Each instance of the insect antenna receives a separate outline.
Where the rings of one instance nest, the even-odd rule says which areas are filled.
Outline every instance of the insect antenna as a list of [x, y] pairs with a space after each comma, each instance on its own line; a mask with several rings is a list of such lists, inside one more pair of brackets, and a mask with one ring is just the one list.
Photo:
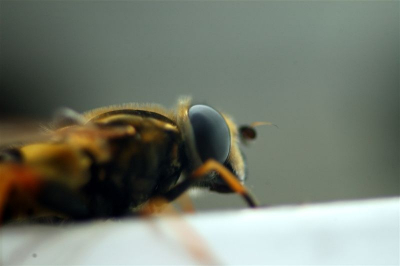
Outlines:
[[270, 122], [254, 122], [249, 125], [244, 125], [239, 127], [239, 133], [242, 143], [247, 144], [248, 144], [249, 141], [255, 140], [257, 136], [257, 131], [256, 133], [255, 127], [261, 126], [265, 125], [278, 127], [277, 125]]

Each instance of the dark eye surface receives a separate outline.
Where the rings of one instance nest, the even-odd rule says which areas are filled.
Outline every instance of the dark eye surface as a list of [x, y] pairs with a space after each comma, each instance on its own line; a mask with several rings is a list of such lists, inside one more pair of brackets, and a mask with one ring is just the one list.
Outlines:
[[199, 155], [204, 163], [207, 159], [214, 159], [221, 163], [225, 163], [230, 151], [230, 131], [222, 115], [212, 108], [205, 105], [195, 105], [189, 108], [189, 119], [193, 129], [196, 147]]

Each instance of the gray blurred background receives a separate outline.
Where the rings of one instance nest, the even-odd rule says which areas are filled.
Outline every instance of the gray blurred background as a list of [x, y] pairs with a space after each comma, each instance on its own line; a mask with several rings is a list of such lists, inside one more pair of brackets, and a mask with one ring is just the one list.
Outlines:
[[[259, 137], [255, 144], [245, 149], [250, 172], [248, 186], [264, 204], [275, 205], [330, 201], [335, 200], [382, 197], [399, 195], [399, 145], [400, 141], [399, 92], [399, 1], [393, 1], [230, 1], [0, 1], [1, 60], [0, 111], [3, 117], [16, 116], [46, 119], [60, 106], [66, 106], [82, 111], [101, 106], [129, 102], [155, 102], [172, 108], [180, 95], [191, 95], [198, 101], [206, 102], [232, 115], [239, 124], [257, 121], [271, 121], [280, 127], [259, 127]], [[244, 205], [239, 197], [209, 193], [194, 200], [199, 209], [221, 208], [240, 208]]]

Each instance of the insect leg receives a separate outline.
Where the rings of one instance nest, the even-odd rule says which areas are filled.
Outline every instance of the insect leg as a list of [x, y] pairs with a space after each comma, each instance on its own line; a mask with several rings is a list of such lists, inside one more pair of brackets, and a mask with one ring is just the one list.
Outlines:
[[250, 193], [246, 187], [240, 183], [234, 175], [224, 166], [218, 162], [212, 159], [209, 159], [200, 167], [192, 173], [192, 178], [198, 178], [212, 171], [217, 172], [220, 176], [227, 184], [233, 191], [241, 195], [246, 202], [250, 207], [255, 207], [260, 206], [254, 196]]
[[[176, 232], [179, 239], [182, 244], [192, 256], [195, 259], [202, 265], [221, 265], [221, 263], [211, 250], [209, 249], [207, 244], [204, 240], [202, 236], [198, 234], [196, 230], [190, 226], [190, 224], [184, 220], [182, 215], [175, 209], [173, 205], [168, 202], [165, 198], [159, 196], [149, 200], [149, 201], [141, 211], [140, 214], [143, 216], [147, 217], [153, 213], [155, 208], [162, 206], [162, 208], [159, 214], [161, 217], [168, 216], [168, 219], [163, 219], [175, 233]], [[148, 221], [153, 222], [153, 219]]]
[[190, 187], [195, 181], [208, 173], [213, 171], [217, 172], [220, 176], [228, 185], [233, 191], [241, 195], [246, 202], [250, 207], [256, 207], [259, 205], [254, 197], [237, 179], [227, 168], [218, 162], [212, 159], [209, 159], [201, 166], [192, 173], [189, 178], [188, 178], [166, 193], [164, 196], [167, 200], [172, 201], [178, 197]]
[[183, 181], [167, 192], [163, 195], [161, 196], [163, 197], [169, 202], [173, 201], [174, 200], [180, 196], [189, 189], [194, 182], [196, 180], [190, 179], [192, 178], [188, 178]]
[[184, 193], [179, 197], [177, 198], [175, 202], [176, 202], [181, 210], [185, 213], [194, 213], [195, 211], [195, 207], [194, 209], [193, 203], [188, 193]]

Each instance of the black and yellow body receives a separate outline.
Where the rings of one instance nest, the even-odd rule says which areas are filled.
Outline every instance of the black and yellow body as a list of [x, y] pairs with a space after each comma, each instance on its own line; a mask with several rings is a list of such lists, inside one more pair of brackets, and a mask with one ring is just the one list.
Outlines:
[[151, 105], [130, 105], [102, 108], [77, 116], [68, 114], [57, 121], [61, 125], [51, 131], [48, 140], [5, 149], [0, 156], [0, 220], [6, 221], [37, 217], [54, 217], [74, 219], [87, 219], [101, 217], [117, 217], [132, 213], [151, 198], [162, 197], [171, 201], [191, 186], [196, 186], [219, 192], [232, 192], [231, 186], [226, 183], [215, 169], [199, 178], [177, 184], [179, 177], [189, 180], [190, 175], [208, 160], [214, 161], [217, 166], [221, 164], [233, 175], [239, 184], [243, 183], [245, 170], [242, 156], [238, 146], [239, 139], [236, 126], [230, 119], [207, 106], [192, 106], [190, 100], [180, 100], [176, 111], [169, 111], [160, 107]]

